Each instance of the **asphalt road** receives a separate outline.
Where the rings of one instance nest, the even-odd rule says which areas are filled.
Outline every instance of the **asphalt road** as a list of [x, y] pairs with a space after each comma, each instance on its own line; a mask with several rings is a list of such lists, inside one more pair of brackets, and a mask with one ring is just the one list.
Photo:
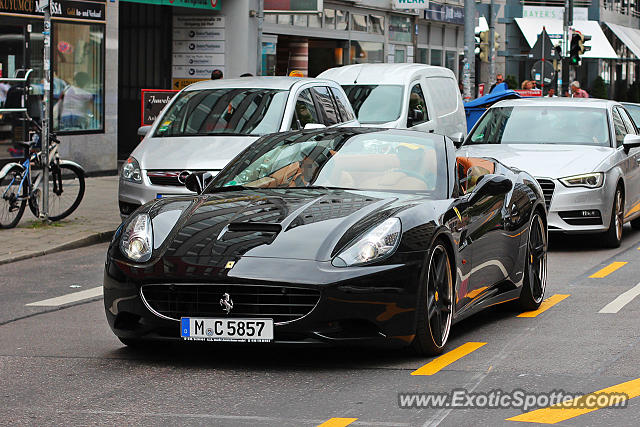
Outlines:
[[[454, 326], [448, 346], [450, 360], [416, 357], [397, 350], [346, 348], [329, 349], [290, 347], [207, 345], [173, 345], [137, 352], [123, 347], [108, 328], [99, 294], [106, 244], [65, 252], [0, 266], [0, 425], [151, 425], [314, 426], [328, 421], [328, 425], [446, 425], [529, 425], [509, 418], [526, 415], [530, 421], [540, 423], [558, 421], [557, 425], [638, 425], [640, 399], [629, 399], [626, 407], [571, 412], [572, 417], [557, 421], [559, 410], [525, 411], [520, 408], [399, 408], [399, 392], [433, 393], [464, 389], [476, 393], [502, 390], [502, 394], [521, 389], [524, 393], [547, 393], [560, 390], [576, 395], [585, 395], [620, 384], [618, 389], [632, 397], [640, 393], [640, 375], [640, 342], [639, 338], [640, 300], [628, 293], [640, 280], [640, 233], [626, 227], [622, 248], [614, 250], [600, 249], [596, 238], [553, 238], [549, 259], [547, 297], [552, 297], [547, 309], [532, 317], [517, 317], [520, 313], [497, 307]], [[61, 296], [43, 305], [26, 305]]]

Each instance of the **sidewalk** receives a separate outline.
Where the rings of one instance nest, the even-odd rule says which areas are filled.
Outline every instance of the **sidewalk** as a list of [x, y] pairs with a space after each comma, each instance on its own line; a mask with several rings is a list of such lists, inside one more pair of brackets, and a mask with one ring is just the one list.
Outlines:
[[120, 218], [117, 198], [118, 182], [118, 175], [104, 177], [86, 178], [86, 184], [84, 197], [77, 210], [63, 220], [49, 225], [45, 225], [33, 216], [27, 206], [24, 215], [17, 227], [13, 229], [0, 230], [0, 264], [3, 264], [55, 252], [89, 245], [109, 240], [112, 234], [121, 222]]

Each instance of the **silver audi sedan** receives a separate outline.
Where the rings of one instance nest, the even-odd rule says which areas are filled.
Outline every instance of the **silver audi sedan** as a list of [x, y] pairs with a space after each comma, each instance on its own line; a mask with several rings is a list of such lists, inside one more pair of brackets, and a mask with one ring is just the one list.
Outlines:
[[[526, 171], [535, 176], [543, 190], [548, 213], [548, 228], [550, 232], [581, 233], [601, 233], [605, 247], [617, 247], [621, 244], [623, 223], [630, 221], [633, 228], [640, 228], [640, 137], [637, 129], [624, 107], [617, 102], [597, 99], [535, 98], [500, 101], [489, 108], [477, 123], [459, 149], [458, 156], [494, 158], [507, 165]], [[517, 208], [514, 204], [509, 215], [518, 215]]]

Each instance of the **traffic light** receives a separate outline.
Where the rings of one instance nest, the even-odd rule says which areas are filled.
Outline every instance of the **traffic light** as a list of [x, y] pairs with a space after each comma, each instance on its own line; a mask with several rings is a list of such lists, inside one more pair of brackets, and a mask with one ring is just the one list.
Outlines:
[[581, 33], [576, 31], [573, 34], [571, 38], [570, 51], [570, 64], [576, 66], [580, 65], [581, 61], [581, 57], [585, 52], [590, 50], [592, 48], [589, 46], [585, 46], [584, 42], [591, 40], [591, 36], [587, 35], [586, 36]]
[[489, 30], [485, 30], [487, 31], [480, 32], [479, 36], [480, 40], [480, 51], [479, 56], [481, 61], [486, 62], [490, 61], [489, 60], [490, 55], [489, 48]]
[[494, 49], [497, 55], [500, 45], [500, 34], [496, 31], [494, 31]]

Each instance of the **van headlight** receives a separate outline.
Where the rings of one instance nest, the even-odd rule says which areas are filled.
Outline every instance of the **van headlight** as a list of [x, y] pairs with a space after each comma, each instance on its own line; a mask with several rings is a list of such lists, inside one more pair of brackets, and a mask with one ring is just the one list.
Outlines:
[[568, 187], [578, 187], [597, 188], [603, 185], [604, 175], [601, 171], [596, 173], [591, 173], [571, 176], [558, 179], [562, 184]]
[[332, 264], [337, 267], [343, 267], [364, 264], [381, 259], [392, 254], [396, 248], [400, 240], [401, 232], [401, 221], [397, 218], [389, 218], [369, 231], [334, 258]]
[[148, 214], [138, 214], [127, 226], [122, 234], [120, 245], [121, 252], [128, 258], [137, 262], [146, 262], [151, 258], [153, 245], [153, 234], [151, 220]]
[[138, 183], [142, 183], [142, 175], [140, 166], [137, 160], [133, 157], [129, 157], [122, 167], [121, 178], [127, 181]]

